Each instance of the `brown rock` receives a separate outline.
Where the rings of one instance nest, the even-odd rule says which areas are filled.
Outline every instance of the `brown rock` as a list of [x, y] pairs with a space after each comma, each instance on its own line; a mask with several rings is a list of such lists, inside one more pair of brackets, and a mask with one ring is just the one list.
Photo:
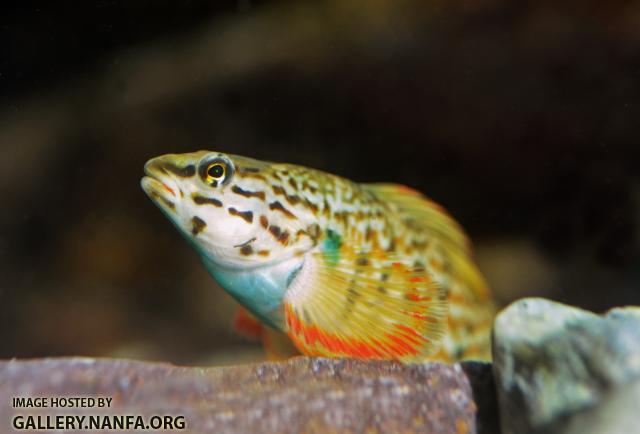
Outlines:
[[[195, 368], [112, 359], [52, 359], [0, 362], [0, 414], [1, 432], [10, 431], [12, 418], [18, 414], [47, 415], [54, 416], [62, 414], [83, 415], [107, 414], [112, 415], [183, 415], [186, 422], [186, 432], [239, 433], [459, 433], [476, 433], [476, 405], [473, 400], [470, 382], [461, 366], [433, 363], [421, 365], [405, 365], [389, 362], [363, 362], [352, 360], [315, 359], [300, 357], [285, 362], [226, 367]], [[110, 409], [87, 408], [75, 409], [46, 408], [36, 409], [19, 409], [11, 407], [13, 397], [113, 397]]]

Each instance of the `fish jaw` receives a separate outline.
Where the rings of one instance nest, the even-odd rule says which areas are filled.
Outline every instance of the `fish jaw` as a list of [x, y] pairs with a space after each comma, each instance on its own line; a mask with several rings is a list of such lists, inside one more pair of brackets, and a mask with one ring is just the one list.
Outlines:
[[146, 176], [142, 178], [140, 183], [143, 190], [156, 205], [171, 219], [176, 212], [176, 205], [178, 198], [177, 192], [182, 193], [177, 184], [165, 170], [157, 163], [157, 159], [152, 159], [145, 164], [144, 171]]

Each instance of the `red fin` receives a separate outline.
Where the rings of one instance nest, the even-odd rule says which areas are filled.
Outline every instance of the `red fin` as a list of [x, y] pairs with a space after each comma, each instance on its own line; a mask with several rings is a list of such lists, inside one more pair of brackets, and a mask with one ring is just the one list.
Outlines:
[[244, 308], [239, 307], [236, 312], [233, 321], [233, 329], [241, 335], [253, 340], [259, 340], [263, 338], [264, 327], [257, 318], [256, 318]]
[[357, 338], [342, 336], [338, 334], [325, 331], [316, 326], [304, 324], [296, 315], [290, 306], [286, 304], [285, 311], [287, 324], [294, 330], [298, 330], [299, 334], [290, 336], [298, 348], [304, 348], [306, 354], [314, 356], [347, 357], [366, 359], [401, 359], [418, 355], [420, 346], [425, 344], [428, 340], [409, 327], [400, 328], [401, 334], [387, 333], [385, 337], [386, 342], [376, 341], [366, 342]]

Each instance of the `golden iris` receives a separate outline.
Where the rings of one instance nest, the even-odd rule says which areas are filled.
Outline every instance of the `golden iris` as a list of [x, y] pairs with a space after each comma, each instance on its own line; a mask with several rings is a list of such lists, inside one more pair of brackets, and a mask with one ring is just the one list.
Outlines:
[[206, 172], [207, 176], [207, 182], [219, 181], [223, 179], [225, 176], [227, 169], [225, 164], [221, 162], [214, 162], [208, 165]]

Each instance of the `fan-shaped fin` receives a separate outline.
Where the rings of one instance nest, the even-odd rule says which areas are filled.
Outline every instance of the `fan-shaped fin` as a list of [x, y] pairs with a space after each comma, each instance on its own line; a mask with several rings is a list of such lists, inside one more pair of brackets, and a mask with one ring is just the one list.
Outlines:
[[303, 266], [286, 293], [284, 302], [286, 331], [296, 345], [304, 354], [333, 357], [345, 357], [401, 360], [407, 362], [422, 360], [439, 349], [441, 339], [446, 329], [447, 301], [445, 294], [423, 269], [413, 268], [410, 261], [393, 256], [383, 251], [376, 251], [357, 253], [344, 246], [336, 254], [328, 255], [324, 252], [314, 253], [307, 257]]

